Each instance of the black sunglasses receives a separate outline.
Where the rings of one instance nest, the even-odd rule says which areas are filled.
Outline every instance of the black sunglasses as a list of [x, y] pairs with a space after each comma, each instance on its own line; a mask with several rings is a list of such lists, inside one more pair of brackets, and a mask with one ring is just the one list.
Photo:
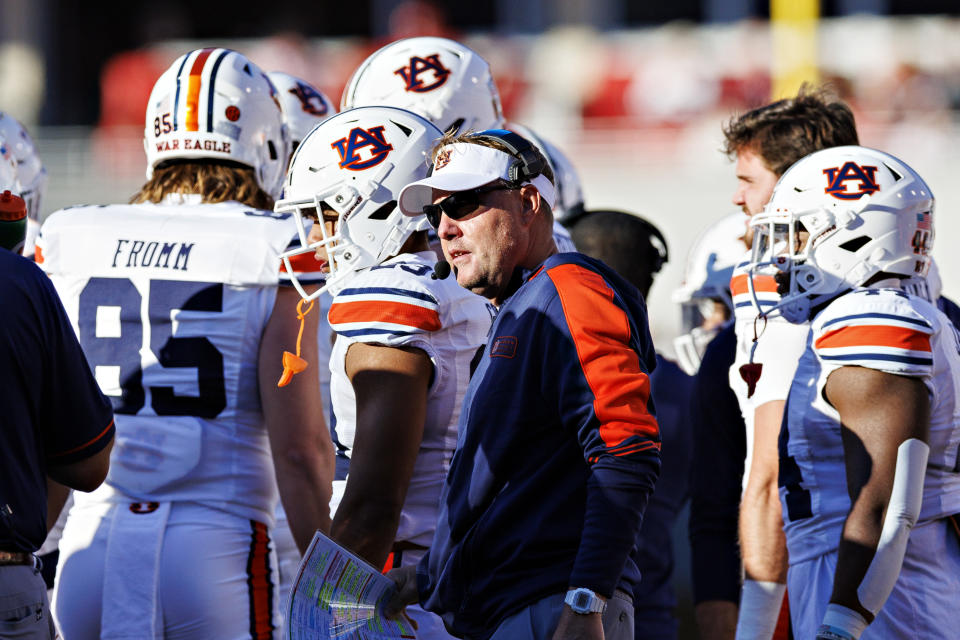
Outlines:
[[459, 220], [474, 212], [480, 204], [480, 196], [486, 193], [501, 190], [513, 190], [519, 187], [510, 184], [500, 183], [496, 183], [484, 186], [473, 189], [454, 193], [435, 204], [431, 204], [423, 206], [423, 212], [431, 226], [435, 229], [439, 226], [441, 215], [445, 212], [450, 219]]

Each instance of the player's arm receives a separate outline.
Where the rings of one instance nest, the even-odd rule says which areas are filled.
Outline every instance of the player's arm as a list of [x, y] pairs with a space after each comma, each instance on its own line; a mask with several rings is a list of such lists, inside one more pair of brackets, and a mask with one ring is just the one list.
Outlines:
[[747, 484], [741, 501], [739, 527], [741, 550], [745, 576], [739, 614], [738, 637], [771, 637], [782, 605], [786, 582], [787, 554], [778, 484], [779, 459], [778, 442], [785, 404], [784, 400], [773, 400], [756, 407], [754, 415], [754, 444]]
[[[858, 626], [852, 611], [862, 616], [864, 626], [871, 621], [889, 595], [901, 567], [909, 533], [919, 513], [928, 447], [930, 406], [927, 388], [919, 378], [901, 376], [861, 367], [847, 366], [829, 374], [824, 392], [826, 398], [839, 412], [851, 509], [843, 528], [836, 569], [828, 623], [841, 628], [847, 623]], [[850, 633], [850, 637], [858, 637], [860, 633]]]
[[305, 551], [316, 530], [328, 531], [330, 523], [329, 508], [334, 472], [334, 448], [325, 420], [319, 388], [318, 369], [326, 364], [317, 361], [317, 312], [306, 314], [300, 351], [310, 365], [283, 388], [276, 386], [281, 372], [281, 353], [296, 343], [300, 325], [295, 311], [301, 296], [291, 287], [279, 287], [274, 309], [261, 340], [258, 364], [260, 398], [268, 431], [279, 491], [294, 539], [301, 553]]
[[375, 566], [383, 566], [393, 544], [406, 494], [422, 439], [427, 407], [427, 395], [433, 369], [432, 361], [422, 349], [407, 347], [391, 347], [355, 342], [347, 349], [345, 370], [356, 395], [356, 429], [347, 484], [331, 528], [331, 536]]

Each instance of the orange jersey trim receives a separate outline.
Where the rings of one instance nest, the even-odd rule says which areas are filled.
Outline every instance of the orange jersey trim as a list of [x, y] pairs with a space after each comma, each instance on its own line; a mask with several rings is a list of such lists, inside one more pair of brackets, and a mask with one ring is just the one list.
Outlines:
[[838, 328], [823, 335], [815, 341], [815, 348], [820, 349], [873, 346], [897, 348], [913, 351], [931, 351], [930, 336], [920, 331], [901, 327], [881, 325], [859, 325]]
[[[753, 278], [754, 288], [757, 292], [772, 293], [777, 293], [777, 284], [774, 277], [769, 275], [758, 275]], [[749, 293], [749, 283], [748, 285], [749, 274], [740, 274], [733, 277], [730, 284], [732, 295], [736, 296]]]
[[395, 302], [381, 301], [358, 301], [356, 302], [334, 303], [331, 307], [328, 317], [330, 324], [361, 323], [379, 322], [405, 325], [427, 331], [438, 331], [441, 327], [438, 311], [415, 305]]
[[659, 439], [659, 429], [656, 420], [647, 410], [650, 388], [649, 376], [641, 369], [638, 355], [630, 346], [630, 325], [625, 312], [614, 303], [614, 292], [599, 274], [575, 264], [562, 264], [546, 271], [557, 290], [585, 379], [594, 395], [594, 411], [600, 423], [599, 434], [608, 448], [616, 447], [632, 436]]
[[81, 445], [67, 451], [51, 455], [52, 458], [56, 458], [66, 456], [81, 451], [97, 442], [107, 434], [114, 426], [114, 421], [112, 418], [108, 425], [102, 432], [92, 439]]
[[37, 264], [42, 264], [44, 261], [44, 256], [42, 250], [39, 246], [35, 246], [35, 253], [34, 257]]
[[256, 640], [268, 640], [272, 638], [273, 631], [271, 594], [272, 590], [269, 553], [270, 539], [266, 525], [255, 521], [251, 521], [252, 526], [251, 543], [247, 569], [248, 575], [248, 584], [250, 627], [250, 636]]
[[202, 81], [202, 74], [205, 63], [215, 48], [206, 48], [199, 53], [191, 68], [189, 76], [186, 103], [185, 122], [187, 131], [199, 131], [199, 98]]
[[[321, 272], [321, 269], [325, 262], [317, 259], [315, 253], [304, 253], [289, 257], [290, 264], [296, 273], [310, 273]], [[286, 264], [281, 260], [279, 270], [281, 273], [286, 272]]]

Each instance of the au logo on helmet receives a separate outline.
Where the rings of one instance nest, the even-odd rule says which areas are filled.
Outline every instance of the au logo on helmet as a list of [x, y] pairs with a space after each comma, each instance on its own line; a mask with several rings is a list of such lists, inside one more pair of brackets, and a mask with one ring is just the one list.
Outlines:
[[289, 89], [289, 92], [299, 99], [304, 112], [319, 117], [326, 115], [329, 110], [322, 97], [311, 87], [301, 82], [297, 82], [294, 88]]
[[[376, 126], [366, 129], [357, 127], [352, 129], [348, 135], [332, 143], [331, 147], [337, 150], [341, 159], [339, 166], [345, 169], [357, 171], [365, 170], [380, 164], [394, 147], [385, 140], [384, 131], [384, 126]], [[370, 146], [370, 157], [363, 159], [358, 151]]]
[[[429, 92], [443, 85], [449, 77], [451, 71], [444, 66], [439, 58], [439, 54], [432, 54], [425, 57], [412, 56], [408, 64], [398, 69], [394, 73], [402, 77], [406, 84], [405, 90], [420, 93]], [[432, 70], [432, 81], [428, 84], [421, 79], [421, 75]]]
[[[857, 200], [863, 196], [878, 192], [880, 188], [875, 179], [876, 166], [859, 165], [849, 160], [840, 168], [827, 168], [822, 171], [827, 177], [829, 183], [824, 192], [836, 198], [844, 200]], [[853, 181], [848, 190], [846, 182]]]

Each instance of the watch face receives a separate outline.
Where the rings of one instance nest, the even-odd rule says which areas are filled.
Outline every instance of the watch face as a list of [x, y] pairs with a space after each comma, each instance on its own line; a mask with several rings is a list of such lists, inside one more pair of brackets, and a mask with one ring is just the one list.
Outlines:
[[590, 606], [591, 600], [590, 594], [584, 591], [575, 592], [574, 601], [574, 608], [583, 610], [587, 610]]

